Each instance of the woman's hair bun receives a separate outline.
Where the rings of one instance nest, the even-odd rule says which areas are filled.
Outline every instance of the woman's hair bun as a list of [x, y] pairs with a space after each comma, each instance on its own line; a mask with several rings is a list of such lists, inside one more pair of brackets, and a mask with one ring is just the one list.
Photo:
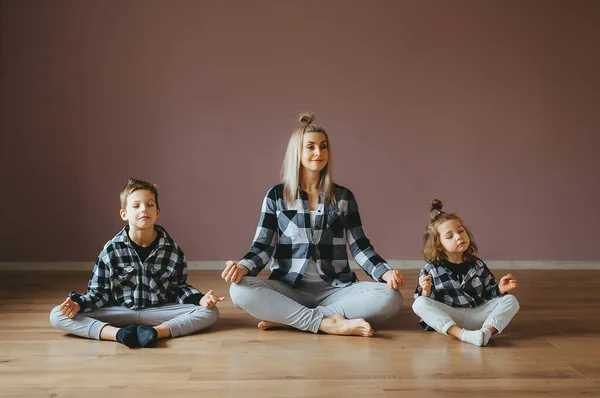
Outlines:
[[304, 125], [307, 125], [312, 123], [315, 119], [314, 115], [309, 113], [304, 113], [300, 115], [299, 116], [299, 122]]

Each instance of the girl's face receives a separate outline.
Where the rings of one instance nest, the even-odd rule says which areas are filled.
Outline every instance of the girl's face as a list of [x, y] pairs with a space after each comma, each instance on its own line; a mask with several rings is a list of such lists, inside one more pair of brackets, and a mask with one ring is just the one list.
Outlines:
[[448, 257], [449, 260], [456, 259], [458, 254], [459, 260], [462, 258], [462, 254], [467, 250], [470, 244], [470, 239], [465, 229], [458, 219], [454, 219], [452, 220], [448, 220], [438, 225], [437, 229], [440, 239], [441, 248]]
[[315, 172], [320, 172], [327, 165], [328, 159], [328, 144], [324, 133], [312, 132], [303, 134], [303, 139], [301, 157], [301, 163], [304, 169]]

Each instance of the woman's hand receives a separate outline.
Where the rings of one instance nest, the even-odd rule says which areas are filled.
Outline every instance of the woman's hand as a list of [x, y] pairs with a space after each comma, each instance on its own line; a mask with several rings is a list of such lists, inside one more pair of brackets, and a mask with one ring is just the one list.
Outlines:
[[517, 287], [517, 281], [512, 274], [507, 274], [507, 275], [501, 278], [498, 287], [501, 295]]
[[200, 305], [206, 308], [207, 309], [209, 309], [215, 306], [219, 301], [223, 301], [226, 297], [221, 297], [214, 295], [214, 293], [212, 289], [211, 289], [204, 295], [200, 301]]
[[65, 301], [60, 305], [60, 309], [63, 315], [67, 316], [69, 318], [73, 318], [80, 310], [80, 305], [72, 300], [70, 297], [67, 297]]
[[247, 267], [238, 264], [232, 261], [226, 261], [226, 267], [222, 273], [221, 277], [228, 283], [240, 283], [243, 277], [249, 273], [249, 269]]
[[422, 290], [421, 295], [422, 296], [427, 296], [431, 293], [432, 283], [432, 276], [430, 275], [422, 275], [419, 279], [419, 284]]
[[405, 280], [403, 276], [399, 270], [389, 270], [382, 275], [381, 279], [387, 282], [389, 287], [394, 290], [399, 290], [403, 288], [405, 284]]

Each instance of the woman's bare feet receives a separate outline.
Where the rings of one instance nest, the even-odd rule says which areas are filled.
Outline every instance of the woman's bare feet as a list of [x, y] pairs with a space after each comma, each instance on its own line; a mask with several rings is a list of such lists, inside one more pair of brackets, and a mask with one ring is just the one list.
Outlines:
[[368, 322], [361, 318], [357, 319], [345, 319], [341, 314], [337, 314], [330, 317], [324, 317], [319, 327], [320, 330], [328, 334], [341, 335], [352, 335], [369, 337], [373, 335], [374, 331]]
[[275, 328], [283, 328], [287, 327], [286, 325], [278, 323], [267, 321], [260, 321], [258, 324], [258, 328], [262, 330], [267, 330]]

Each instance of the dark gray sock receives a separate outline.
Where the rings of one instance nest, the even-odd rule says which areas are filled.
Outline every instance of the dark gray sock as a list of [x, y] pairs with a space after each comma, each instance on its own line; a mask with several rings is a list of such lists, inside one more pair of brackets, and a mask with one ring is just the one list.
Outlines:
[[125, 327], [124, 327], [119, 330], [116, 335], [116, 340], [120, 343], [125, 345], [130, 348], [135, 348], [139, 347], [138, 338], [136, 332], [137, 325], [130, 325]]
[[139, 325], [141, 326], [137, 326], [136, 332], [137, 336], [137, 340], [138, 340], [141, 347], [149, 347], [153, 345], [158, 339], [158, 333], [153, 327], [145, 326]]

